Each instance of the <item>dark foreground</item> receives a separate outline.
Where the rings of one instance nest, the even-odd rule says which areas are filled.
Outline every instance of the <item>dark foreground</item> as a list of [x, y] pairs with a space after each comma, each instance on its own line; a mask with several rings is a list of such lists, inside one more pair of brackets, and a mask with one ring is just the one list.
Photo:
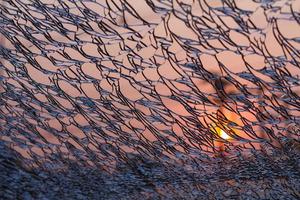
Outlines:
[[256, 155], [247, 159], [234, 159], [230, 160], [216, 159], [215, 162], [199, 162], [197, 167], [186, 169], [183, 167], [170, 164], [163, 165], [154, 161], [148, 160], [141, 158], [133, 158], [127, 165], [123, 164], [119, 164], [116, 171], [112, 175], [99, 169], [84, 166], [76, 163], [70, 164], [66, 170], [54, 173], [41, 170], [29, 170], [24, 168], [21, 163], [16, 157], [16, 153], [1, 145], [0, 152], [0, 199], [95, 199], [162, 199], [300, 199], [300, 174], [299, 169], [300, 163], [299, 155], [296, 150], [290, 149], [287, 151], [277, 152], [277, 155]]

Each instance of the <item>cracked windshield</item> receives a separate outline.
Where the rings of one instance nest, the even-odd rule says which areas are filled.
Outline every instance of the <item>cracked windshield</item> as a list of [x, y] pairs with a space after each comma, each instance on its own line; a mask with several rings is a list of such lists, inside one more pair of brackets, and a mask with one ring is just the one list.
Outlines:
[[300, 199], [300, 194], [300, 30], [300, 0], [90, 0], [2, 0], [0, 7], [0, 199], [253, 199]]

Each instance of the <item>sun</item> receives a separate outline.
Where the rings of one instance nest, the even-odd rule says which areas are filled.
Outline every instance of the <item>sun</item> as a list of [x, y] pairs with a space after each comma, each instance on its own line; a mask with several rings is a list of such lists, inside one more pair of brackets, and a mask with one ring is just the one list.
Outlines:
[[214, 134], [216, 134], [220, 137], [225, 140], [229, 140], [232, 139], [229, 134], [225, 133], [227, 132], [225, 131], [221, 128], [218, 126], [212, 126], [215, 127], [211, 129], [216, 133]]
[[222, 138], [226, 140], [229, 140], [230, 138], [230, 136], [223, 130], [219, 128], [218, 133], [218, 135]]

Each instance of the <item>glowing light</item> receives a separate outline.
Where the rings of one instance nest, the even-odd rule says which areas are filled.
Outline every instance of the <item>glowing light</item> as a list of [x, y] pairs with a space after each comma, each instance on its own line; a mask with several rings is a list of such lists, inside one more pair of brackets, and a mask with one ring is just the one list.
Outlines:
[[216, 133], [214, 134], [216, 134], [220, 137], [225, 140], [229, 140], [233, 138], [229, 137], [231, 136], [227, 134], [224, 130], [219, 127], [215, 125], [212, 126], [215, 127], [211, 129]]
[[230, 139], [230, 137], [226, 132], [221, 129], [219, 129], [219, 136], [224, 139], [226, 140]]

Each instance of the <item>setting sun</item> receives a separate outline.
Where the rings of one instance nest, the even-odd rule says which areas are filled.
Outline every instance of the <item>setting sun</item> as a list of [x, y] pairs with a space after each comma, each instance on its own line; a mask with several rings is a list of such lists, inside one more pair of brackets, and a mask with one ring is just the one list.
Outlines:
[[215, 133], [216, 134], [220, 137], [225, 140], [228, 140], [232, 138], [225, 132], [227, 131], [225, 131], [219, 127], [217, 126], [216, 125], [213, 129]]
[[230, 137], [224, 130], [220, 129], [219, 128], [218, 134], [220, 137], [226, 140], [230, 139]]

